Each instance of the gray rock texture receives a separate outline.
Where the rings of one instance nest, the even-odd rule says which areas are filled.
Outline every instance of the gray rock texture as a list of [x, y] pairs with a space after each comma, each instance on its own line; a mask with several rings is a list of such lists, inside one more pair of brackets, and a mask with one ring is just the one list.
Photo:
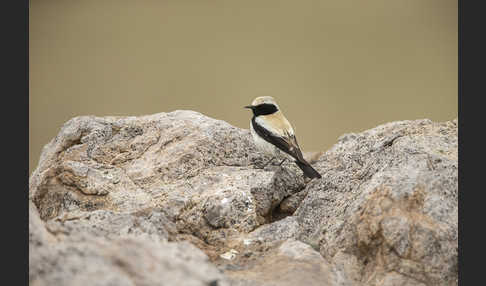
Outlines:
[[305, 243], [291, 239], [288, 239], [251, 263], [247, 263], [247, 267], [242, 267], [238, 269], [225, 271], [233, 285], [249, 286], [258, 285], [281, 285], [285, 286], [298, 285], [307, 285], [311, 286], [326, 285], [336, 285], [336, 278], [331, 266], [320, 254]]
[[358, 284], [375, 285], [457, 285], [458, 225], [458, 169], [457, 120], [437, 124], [428, 120], [417, 120], [388, 123], [358, 134], [347, 134], [341, 137], [336, 145], [322, 156], [317, 163], [317, 169], [324, 175], [321, 180], [312, 182], [306, 187], [307, 195], [294, 214], [301, 228], [298, 238], [319, 248], [321, 254]]
[[[39, 215], [35, 206], [30, 202], [29, 207], [29, 285], [133, 285], [229, 285], [226, 278], [209, 260], [206, 254], [188, 242], [167, 242], [163, 240], [155, 241], [148, 236], [138, 235], [128, 235], [124, 233], [112, 233], [109, 238], [102, 235], [107, 230], [100, 231], [90, 231], [85, 226], [79, 227], [46, 227]], [[120, 225], [116, 225], [113, 229], [118, 230]]]
[[440, 123], [425, 120], [391, 122], [358, 134], [345, 134], [328, 152], [306, 153], [306, 157], [322, 175], [323, 179], [306, 181], [295, 164], [260, 166], [269, 159], [257, 152], [249, 132], [192, 111], [176, 111], [138, 117], [105, 117], [83, 116], [70, 119], [44, 148], [37, 168], [29, 179], [29, 279], [31, 285], [356, 285], [457, 285], [457, 120]]

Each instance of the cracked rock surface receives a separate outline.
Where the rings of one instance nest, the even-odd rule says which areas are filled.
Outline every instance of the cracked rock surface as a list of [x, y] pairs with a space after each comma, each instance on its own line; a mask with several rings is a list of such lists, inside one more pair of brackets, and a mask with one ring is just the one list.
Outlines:
[[318, 248], [321, 254], [357, 285], [457, 285], [458, 225], [458, 161], [457, 120], [440, 123], [435, 123], [429, 120], [417, 120], [387, 123], [361, 133], [343, 135], [335, 145], [322, 156], [316, 164], [317, 168], [323, 175], [323, 179], [311, 182], [307, 187], [307, 195], [293, 215], [297, 217], [300, 228], [298, 238]]
[[300, 170], [291, 163], [260, 168], [269, 158], [257, 153], [249, 132], [193, 111], [176, 111], [138, 117], [104, 117], [84, 116], [72, 118], [44, 148], [37, 168], [29, 179], [29, 279], [31, 285], [304, 285], [420, 285], [457, 285], [457, 121], [438, 123], [427, 120], [391, 122], [361, 133], [343, 135], [334, 147], [324, 153], [305, 154], [322, 176], [320, 180], [305, 181]]

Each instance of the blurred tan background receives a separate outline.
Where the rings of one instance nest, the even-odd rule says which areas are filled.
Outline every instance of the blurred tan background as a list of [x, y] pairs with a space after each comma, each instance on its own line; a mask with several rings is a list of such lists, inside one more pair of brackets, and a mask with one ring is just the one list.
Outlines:
[[298, 141], [304, 151], [328, 150], [343, 133], [362, 131], [388, 121], [428, 118], [437, 122], [457, 118], [458, 38], [457, 0], [371, 0], [275, 1], [253, 0], [238, 1], [208, 0], [125, 1], [87, 0], [30, 0], [30, 72], [29, 139], [30, 173], [36, 168], [42, 147], [52, 139], [67, 120], [77, 115], [140, 115], [184, 109], [194, 110], [242, 128], [249, 128], [250, 111], [242, 108], [259, 95], [273, 95], [296, 130]]

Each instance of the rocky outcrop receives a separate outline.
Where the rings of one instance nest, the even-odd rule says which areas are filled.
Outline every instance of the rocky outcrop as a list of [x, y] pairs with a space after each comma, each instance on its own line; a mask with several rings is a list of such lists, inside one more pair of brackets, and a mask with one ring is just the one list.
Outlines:
[[55, 230], [45, 227], [40, 219], [34, 206], [30, 204], [29, 215], [29, 285], [162, 285], [229, 285], [219, 270], [211, 264], [204, 253], [188, 242], [172, 242], [155, 241], [143, 236], [134, 236], [120, 235], [108, 238], [90, 233]]
[[252, 142], [249, 132], [192, 111], [176, 111], [138, 117], [76, 117], [66, 123], [55, 138], [44, 147], [38, 166], [29, 180], [29, 280], [32, 285], [241, 285], [295, 285], [300, 282], [306, 285], [457, 285], [457, 121], [436, 123], [426, 120], [392, 122], [361, 133], [343, 135], [334, 147], [325, 153], [305, 154], [324, 178], [305, 181], [299, 168], [291, 163], [260, 168], [269, 158], [259, 154]]
[[296, 237], [319, 248], [320, 253], [352, 280], [369, 285], [457, 285], [458, 225], [458, 176], [457, 121], [435, 123], [428, 120], [417, 120], [388, 123], [359, 134], [347, 134], [341, 137], [336, 145], [320, 158], [316, 168], [325, 175], [321, 180], [311, 182], [307, 187], [307, 195], [295, 213], [301, 232]]

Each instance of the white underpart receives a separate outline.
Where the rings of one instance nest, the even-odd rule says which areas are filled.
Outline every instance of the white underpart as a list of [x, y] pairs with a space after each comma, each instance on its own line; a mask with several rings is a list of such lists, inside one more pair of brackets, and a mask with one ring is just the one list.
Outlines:
[[[274, 145], [268, 142], [259, 136], [253, 128], [252, 123], [250, 120], [250, 130], [255, 144], [260, 151], [268, 155], [275, 157], [280, 160], [286, 158], [290, 160], [295, 160], [293, 157], [287, 154], [279, 149]], [[274, 131], [273, 130], [269, 128], [268, 124], [265, 124], [264, 120], [257, 116], [256, 120], [259, 125], [269, 130]], [[277, 132], [271, 132], [275, 134]], [[293, 134], [293, 130], [289, 130], [292, 131]]]

